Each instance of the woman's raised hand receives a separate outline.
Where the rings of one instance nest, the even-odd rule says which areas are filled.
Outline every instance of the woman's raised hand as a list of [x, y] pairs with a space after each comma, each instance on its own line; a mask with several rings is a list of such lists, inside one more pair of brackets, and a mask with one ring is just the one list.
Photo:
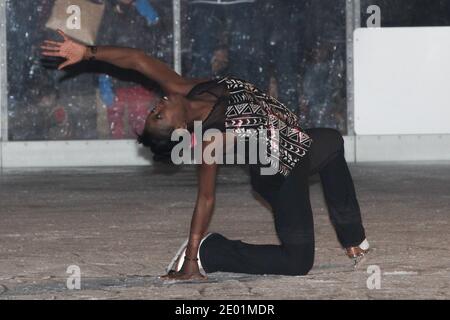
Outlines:
[[84, 45], [76, 42], [69, 38], [63, 31], [58, 29], [57, 31], [63, 38], [63, 42], [58, 42], [54, 41], [46, 40], [44, 42], [41, 46], [42, 51], [42, 55], [46, 56], [55, 57], [61, 57], [66, 59], [66, 61], [57, 67], [59, 71], [67, 66], [75, 64], [83, 60], [87, 50], [87, 47]]

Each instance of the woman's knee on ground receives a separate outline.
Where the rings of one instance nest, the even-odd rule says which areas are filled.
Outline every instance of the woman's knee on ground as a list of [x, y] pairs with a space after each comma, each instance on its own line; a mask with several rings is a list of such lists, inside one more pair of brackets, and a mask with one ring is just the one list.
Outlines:
[[314, 244], [306, 244], [304, 245], [300, 245], [290, 246], [286, 249], [287, 253], [286, 275], [298, 276], [307, 275], [312, 268], [314, 263]]

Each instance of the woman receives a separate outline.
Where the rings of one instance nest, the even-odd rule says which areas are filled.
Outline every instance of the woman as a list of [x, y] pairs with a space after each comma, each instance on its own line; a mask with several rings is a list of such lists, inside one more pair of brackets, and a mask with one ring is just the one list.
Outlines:
[[166, 94], [147, 117], [145, 128], [138, 141], [151, 149], [158, 156], [169, 155], [172, 148], [171, 133], [177, 129], [193, 130], [194, 121], [203, 121], [203, 130], [214, 128], [223, 132], [225, 142], [230, 129], [236, 138], [251, 129], [265, 129], [279, 134], [279, 140], [269, 137], [266, 141], [270, 150], [277, 150], [275, 162], [276, 174], [268, 175], [262, 174], [262, 163], [250, 165], [252, 187], [266, 200], [273, 210], [276, 230], [281, 245], [256, 245], [230, 240], [217, 233], [206, 234], [214, 206], [217, 163], [202, 162], [199, 166], [197, 201], [193, 215], [188, 241], [182, 246], [169, 267], [168, 274], [162, 278], [175, 280], [206, 279], [204, 274], [218, 271], [258, 274], [304, 275], [312, 268], [314, 257], [314, 240], [313, 219], [309, 196], [308, 176], [319, 172], [331, 219], [340, 242], [350, 258], [357, 259], [363, 256], [369, 249], [351, 176], [345, 160], [343, 139], [339, 132], [329, 129], [312, 129], [304, 131], [298, 126], [298, 118], [277, 100], [267, 95], [248, 82], [233, 78], [205, 81], [185, 79], [159, 61], [136, 49], [115, 47], [87, 47], [73, 41], [59, 30], [64, 40], [60, 42], [45, 41], [42, 47], [44, 56], [61, 57], [67, 59], [58, 69], [74, 64], [82, 60], [101, 60], [123, 68], [138, 71], [157, 82]]

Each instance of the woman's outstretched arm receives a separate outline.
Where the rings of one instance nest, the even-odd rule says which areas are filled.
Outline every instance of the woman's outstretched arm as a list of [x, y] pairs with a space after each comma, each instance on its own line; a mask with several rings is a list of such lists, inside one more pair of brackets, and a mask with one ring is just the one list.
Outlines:
[[63, 38], [62, 42], [46, 40], [41, 47], [43, 50], [42, 54], [46, 56], [61, 57], [67, 60], [57, 68], [60, 70], [68, 66], [79, 62], [83, 60], [88, 60], [93, 59], [107, 62], [122, 68], [134, 70], [143, 74], [159, 84], [164, 91], [182, 94], [187, 94], [196, 82], [182, 77], [161, 61], [145, 54], [142, 50], [130, 48], [106, 46], [89, 47], [74, 41], [60, 30], [58, 32]]

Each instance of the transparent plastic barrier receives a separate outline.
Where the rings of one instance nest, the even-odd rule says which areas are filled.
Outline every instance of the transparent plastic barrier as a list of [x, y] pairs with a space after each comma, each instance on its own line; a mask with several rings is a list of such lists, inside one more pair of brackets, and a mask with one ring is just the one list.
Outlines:
[[282, 1], [269, 0], [259, 1], [237, 1], [184, 1], [182, 9], [183, 47], [183, 72], [192, 77], [204, 77], [232, 75], [252, 82], [262, 89], [268, 91], [300, 116], [303, 127], [324, 127], [335, 128], [346, 134], [347, 105], [346, 100], [346, 17], [344, 0], [316, 0], [300, 1], [296, 0]]
[[[7, 44], [9, 141], [34, 140], [125, 139], [134, 137], [134, 131], [142, 130], [146, 114], [155, 101], [156, 95], [153, 83], [135, 73], [117, 69], [101, 63], [81, 63], [60, 72], [54, 69], [56, 62], [42, 64], [39, 46], [44, 39], [52, 39], [56, 40], [60, 37], [52, 30], [46, 27], [53, 20], [68, 19], [71, 15], [64, 12], [55, 13], [55, 6], [61, 5], [62, 0], [19, 1], [7, 0]], [[171, 65], [173, 64], [173, 22], [172, 1], [162, 0], [107, 0], [76, 0], [70, 2], [75, 5], [83, 1], [94, 3], [93, 9], [87, 12], [82, 10], [78, 14], [90, 17], [100, 17], [100, 26], [95, 36], [95, 20], [81, 26], [87, 38], [92, 37], [96, 44], [125, 46], [139, 48]]]
[[[183, 0], [181, 11], [182, 65], [183, 75], [190, 77], [209, 77], [229, 74], [249, 80], [276, 97], [300, 116], [303, 127], [324, 127], [335, 128], [346, 134], [347, 130], [346, 75], [346, 41], [345, 0], [262, 0], [223, 5]], [[153, 83], [137, 74], [116, 69], [106, 65], [85, 63], [63, 71], [56, 71], [42, 65], [38, 45], [46, 38], [58, 39], [57, 34], [46, 27], [58, 0], [24, 1], [7, 0], [8, 87], [8, 138], [12, 141], [42, 140], [117, 139], [134, 138], [134, 131], [141, 131], [147, 111], [154, 103], [156, 95]], [[95, 43], [135, 47], [139, 48], [173, 66], [173, 2], [168, 0], [109, 0], [84, 0], [106, 4]]]

